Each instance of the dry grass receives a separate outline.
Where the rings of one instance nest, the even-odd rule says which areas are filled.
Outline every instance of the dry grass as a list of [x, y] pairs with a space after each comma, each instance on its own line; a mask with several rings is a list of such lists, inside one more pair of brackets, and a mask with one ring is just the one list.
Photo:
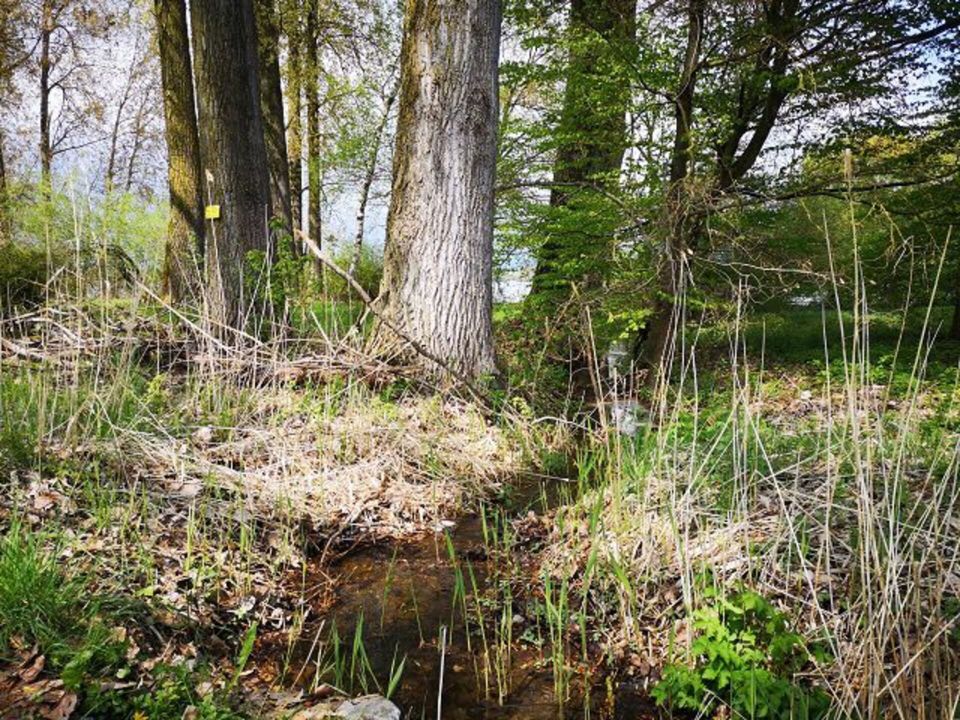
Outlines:
[[462, 511], [469, 499], [490, 493], [520, 469], [520, 456], [503, 430], [491, 425], [471, 406], [450, 398], [413, 396], [390, 404], [364, 389], [338, 391], [344, 398], [312, 398], [312, 392], [279, 386], [257, 398], [235, 427], [199, 425], [185, 441], [143, 432], [121, 432], [111, 450], [136, 463], [146, 481], [161, 483], [172, 493], [194, 496], [211, 484], [243, 494], [250, 508], [268, 515], [273, 508], [293, 507], [315, 527], [330, 530], [348, 528], [351, 535], [362, 534], [372, 538], [397, 537], [426, 528]]
[[695, 352], [662, 401], [661, 421], [651, 427], [639, 450], [619, 435], [601, 436], [595, 444], [606, 468], [600, 489], [558, 513], [542, 572], [571, 582], [575, 592], [586, 592], [594, 627], [608, 653], [632, 676], [650, 688], [667, 662], [684, 661], [693, 636], [690, 614], [703, 604], [706, 586], [730, 589], [744, 583], [771, 598], [792, 617], [807, 641], [825, 644], [833, 660], [818, 665], [811, 659], [807, 680], [826, 689], [845, 718], [954, 718], [960, 703], [960, 649], [957, 641], [960, 589], [960, 439], [952, 430], [958, 388], [931, 388], [923, 382], [930, 337], [919, 347], [908, 389], [898, 396], [870, 381], [867, 331], [852, 338], [840, 374], [817, 381], [766, 383], [761, 366], [739, 358], [732, 369], [726, 410], [698, 393]]

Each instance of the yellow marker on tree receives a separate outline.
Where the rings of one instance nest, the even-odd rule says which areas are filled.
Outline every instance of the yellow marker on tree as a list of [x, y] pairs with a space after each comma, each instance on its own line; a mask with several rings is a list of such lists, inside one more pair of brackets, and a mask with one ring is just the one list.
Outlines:
[[219, 219], [221, 215], [220, 209], [220, 205], [207, 205], [205, 208], [205, 219], [212, 220]]

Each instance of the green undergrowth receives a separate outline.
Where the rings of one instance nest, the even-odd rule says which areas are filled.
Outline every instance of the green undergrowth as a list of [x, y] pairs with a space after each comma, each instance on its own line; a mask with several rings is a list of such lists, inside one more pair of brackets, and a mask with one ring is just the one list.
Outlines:
[[65, 538], [56, 532], [31, 530], [15, 519], [0, 539], [0, 660], [10, 664], [42, 662], [45, 675], [61, 679], [65, 688], [79, 696], [79, 712], [85, 717], [124, 720], [133, 717], [146, 717], [152, 720], [178, 720], [192, 707], [203, 720], [229, 720], [242, 717], [233, 710], [227, 693], [208, 693], [202, 697], [196, 687], [205, 678], [202, 668], [189, 664], [155, 666], [151, 678], [141, 678], [138, 666], [146, 649], [131, 644], [126, 627], [151, 622], [146, 607], [131, 597], [99, 588], [90, 576], [69, 571], [60, 556], [66, 547]]
[[740, 589], [728, 594], [720, 590], [710, 589], [704, 592], [704, 605], [693, 612], [692, 627], [695, 636], [686, 658], [665, 666], [662, 679], [653, 687], [652, 694], [657, 703], [670, 709], [707, 713], [715, 712], [718, 707], [725, 706], [737, 717], [777, 720], [811, 720], [827, 717], [830, 707], [830, 698], [822, 689], [802, 684], [794, 678], [814, 662], [826, 663], [830, 656], [822, 646], [809, 646], [800, 634], [792, 630], [789, 617], [754, 590]]
[[83, 578], [65, 575], [55, 553], [44, 548], [43, 537], [28, 531], [16, 519], [0, 541], [0, 648], [9, 659], [15, 644], [23, 649], [35, 647], [46, 657], [50, 668], [59, 673], [68, 687], [79, 688], [90, 674], [109, 674], [122, 668], [123, 646], [112, 636], [111, 621], [121, 617], [122, 603], [116, 598], [99, 596], [87, 592], [87, 585]]

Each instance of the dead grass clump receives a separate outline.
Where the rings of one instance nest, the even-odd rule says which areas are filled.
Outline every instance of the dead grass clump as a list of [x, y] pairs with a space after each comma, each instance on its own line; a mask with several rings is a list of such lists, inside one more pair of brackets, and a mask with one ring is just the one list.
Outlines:
[[494, 491], [502, 479], [519, 471], [519, 456], [501, 429], [488, 423], [474, 408], [453, 398], [412, 396], [395, 402], [385, 402], [365, 388], [351, 386], [338, 392], [322, 389], [318, 398], [298, 390], [280, 386], [262, 390], [239, 424], [231, 427], [198, 425], [186, 441], [142, 433], [121, 433], [115, 449], [128, 461], [136, 457], [146, 478], [161, 483], [172, 492], [191, 495], [212, 484], [242, 494], [251, 511], [267, 515], [289, 507], [315, 527], [329, 530], [347, 528], [350, 535], [367, 535], [373, 538], [404, 535], [430, 526], [462, 510], [468, 500]]

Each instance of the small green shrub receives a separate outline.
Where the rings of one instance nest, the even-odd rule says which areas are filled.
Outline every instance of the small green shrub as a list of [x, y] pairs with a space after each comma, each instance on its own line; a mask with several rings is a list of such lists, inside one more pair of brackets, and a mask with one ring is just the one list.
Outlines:
[[20, 308], [36, 306], [44, 300], [44, 287], [48, 277], [48, 271], [54, 270], [61, 263], [58, 256], [49, 257], [46, 249], [40, 245], [24, 244], [12, 242], [0, 242], [0, 316], [8, 315]]
[[[359, 260], [352, 276], [370, 297], [374, 297], [378, 294], [383, 272], [383, 258], [381, 254], [368, 246], [364, 245], [361, 249]], [[348, 287], [346, 281], [331, 271], [327, 271], [325, 275], [325, 288], [330, 296], [341, 299], [347, 299], [354, 295], [354, 290]], [[333, 258], [334, 262], [343, 270], [349, 270], [353, 259], [354, 248], [350, 246], [345, 246], [336, 251]]]
[[206, 677], [206, 672], [182, 664], [174, 666], [161, 666], [155, 669], [155, 682], [150, 692], [142, 694], [124, 702], [124, 698], [114, 695], [112, 699], [122, 701], [113, 708], [118, 717], [129, 717], [132, 708], [134, 718], [147, 718], [151, 720], [180, 720], [188, 715], [199, 720], [240, 720], [244, 716], [231, 709], [226, 698], [222, 697], [222, 693], [200, 694], [197, 689], [200, 680]]
[[712, 603], [694, 612], [693, 625], [696, 635], [691, 649], [692, 665], [672, 664], [665, 668], [661, 681], [654, 687], [652, 694], [658, 704], [677, 710], [690, 710], [709, 716], [721, 703], [729, 706], [737, 717], [779, 720], [802, 720], [826, 717], [830, 706], [829, 697], [821, 689], [805, 687], [795, 682], [794, 677], [810, 660], [811, 652], [823, 652], [806, 646], [800, 635], [790, 629], [787, 617], [762, 596], [750, 590], [741, 590], [730, 596], [713, 592]]

